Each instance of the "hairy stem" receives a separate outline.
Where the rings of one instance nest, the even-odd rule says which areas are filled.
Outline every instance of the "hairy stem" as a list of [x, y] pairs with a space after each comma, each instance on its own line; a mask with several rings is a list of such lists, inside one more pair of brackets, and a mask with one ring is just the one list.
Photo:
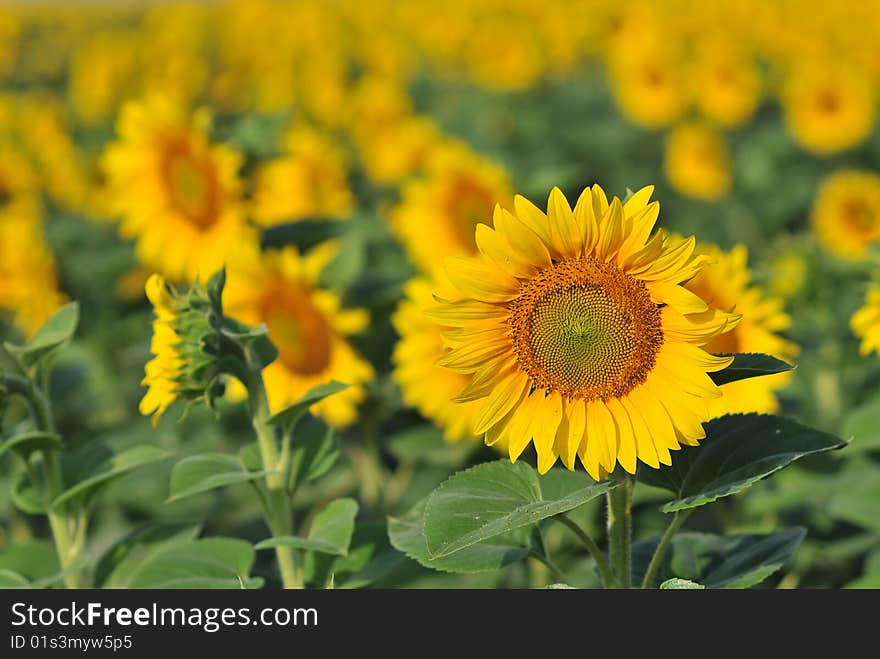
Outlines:
[[615, 476], [621, 483], [607, 492], [607, 524], [611, 567], [613, 571], [617, 588], [627, 589], [631, 588], [632, 576], [631, 554], [632, 534], [631, 511], [634, 476], [623, 472]]
[[652, 557], [643, 579], [641, 586], [642, 589], [652, 588], [658, 572], [669, 545], [674, 535], [689, 515], [690, 511], [680, 511], [675, 512], [670, 523], [664, 533]]
[[593, 539], [579, 526], [565, 514], [561, 514], [554, 517], [560, 522], [570, 529], [584, 545], [596, 563], [600, 573], [603, 587], [607, 589], [611, 587], [614, 582], [614, 577], [610, 567], [603, 553]]

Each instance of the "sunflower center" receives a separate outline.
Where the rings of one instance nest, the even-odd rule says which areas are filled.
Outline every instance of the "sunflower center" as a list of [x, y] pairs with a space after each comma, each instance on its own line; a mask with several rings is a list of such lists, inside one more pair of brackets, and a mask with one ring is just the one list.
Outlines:
[[511, 303], [509, 322], [515, 351], [519, 365], [530, 377], [535, 388], [556, 391], [569, 398], [580, 398], [588, 400], [615, 398], [626, 394], [644, 381], [654, 366], [663, 338], [659, 308], [651, 299], [643, 283], [629, 276], [615, 266], [590, 257], [556, 263], [522, 285], [520, 295]]
[[170, 143], [166, 149], [162, 163], [162, 172], [172, 206], [200, 229], [204, 230], [210, 228], [218, 219], [218, 192], [219, 184], [216, 170], [210, 158], [196, 155], [189, 144], [182, 140]]
[[267, 325], [271, 339], [278, 349], [278, 359], [289, 369], [300, 375], [318, 375], [329, 366], [332, 346], [331, 342], [330, 329], [324, 316], [313, 304], [309, 291], [301, 287], [278, 283], [267, 288], [267, 294], [263, 299], [261, 316]]
[[816, 99], [816, 103], [821, 112], [831, 115], [837, 113], [840, 107], [840, 101], [834, 90], [824, 90], [819, 93]]
[[845, 202], [842, 206], [842, 214], [845, 222], [851, 229], [859, 233], [871, 233], [877, 230], [877, 220], [870, 204], [860, 199], [852, 199]]

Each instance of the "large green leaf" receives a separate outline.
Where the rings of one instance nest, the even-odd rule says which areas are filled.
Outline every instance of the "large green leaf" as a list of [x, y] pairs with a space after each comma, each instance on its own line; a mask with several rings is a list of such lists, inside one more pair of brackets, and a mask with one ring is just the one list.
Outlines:
[[737, 493], [802, 457], [842, 447], [846, 442], [830, 434], [804, 426], [792, 420], [770, 415], [750, 414], [736, 414], [714, 419], [705, 425], [707, 436], [698, 447], [685, 447], [673, 453], [672, 466], [658, 469], [639, 468], [639, 481], [675, 492], [676, 498], [662, 507], [664, 513], [701, 506], [725, 496]]
[[186, 457], [173, 467], [170, 478], [170, 494], [166, 502], [170, 502], [218, 488], [250, 481], [264, 477], [269, 472], [265, 471], [250, 471], [244, 466], [239, 458], [223, 454], [205, 453]]
[[36, 581], [50, 577], [58, 572], [60, 568], [54, 546], [48, 541], [32, 541], [13, 544], [0, 552], [0, 569], [20, 576], [28, 582]]
[[705, 589], [705, 586], [696, 582], [684, 579], [676, 578], [671, 578], [660, 584], [660, 589]]
[[136, 469], [169, 457], [170, 453], [153, 446], [137, 446], [118, 453], [102, 442], [93, 442], [62, 460], [64, 480], [68, 488], [52, 502], [52, 507], [56, 509], [76, 499], [81, 499], [87, 503], [97, 494], [100, 489], [116, 479]]
[[522, 527], [534, 525], [542, 520], [578, 507], [605, 492], [617, 483], [610, 481], [595, 483], [585, 473], [580, 475], [580, 479], [568, 480], [567, 487], [560, 487], [554, 477], [548, 480], [555, 486], [552, 498], [543, 497], [539, 476], [533, 468], [523, 462], [513, 463], [503, 459], [493, 462], [485, 463], [455, 474], [433, 491], [426, 501], [424, 529], [429, 555], [434, 558], [444, 556]]
[[407, 513], [399, 517], [390, 517], [388, 521], [388, 533], [391, 545], [425, 567], [445, 572], [468, 573], [495, 570], [522, 559], [529, 553], [529, 542], [530, 530], [524, 527], [505, 534], [495, 536], [486, 541], [469, 546], [463, 549], [435, 559], [429, 555], [424, 532], [424, 507], [427, 500], [423, 500]]
[[[789, 559], [806, 535], [803, 528], [793, 528], [767, 535], [739, 535], [727, 537], [709, 534], [690, 532], [681, 532], [673, 537], [669, 549], [657, 575], [660, 582], [675, 578], [696, 582], [708, 588], [748, 588], [756, 585], [781, 568]], [[633, 573], [634, 583], [640, 583], [652, 555], [659, 542], [655, 539], [638, 543], [633, 548]]]
[[200, 526], [180, 523], [175, 524], [152, 524], [135, 529], [107, 548], [97, 561], [94, 572], [94, 585], [98, 588], [127, 588], [129, 579], [150, 556], [160, 550], [163, 546], [186, 540], [194, 540], [198, 535]]
[[79, 307], [77, 302], [71, 302], [59, 308], [38, 330], [32, 339], [25, 346], [19, 346], [6, 342], [4, 346], [8, 352], [16, 358], [25, 369], [32, 367], [71, 339], [77, 328], [79, 317]]
[[794, 366], [767, 354], [755, 353], [736, 353], [732, 364], [726, 368], [720, 371], [709, 373], [710, 377], [717, 386], [740, 380], [756, 377], [781, 373], [793, 370]]
[[0, 457], [8, 451], [13, 449], [26, 459], [35, 450], [59, 450], [63, 445], [61, 437], [58, 434], [41, 431], [30, 431], [21, 433], [0, 441]]
[[255, 556], [253, 547], [245, 541], [232, 538], [212, 537], [203, 539], [185, 540], [164, 544], [160, 549], [140, 563], [134, 571], [128, 575], [127, 584], [129, 588], [170, 589], [232, 589], [259, 588], [263, 580], [249, 576]]
[[327, 397], [344, 390], [349, 385], [336, 381], [330, 381], [313, 388], [296, 402], [270, 417], [269, 422], [284, 429], [287, 433], [291, 432], [298, 422], [311, 406]]
[[347, 555], [354, 528], [354, 524], [358, 509], [358, 503], [352, 498], [342, 498], [330, 502], [313, 518], [307, 537], [292, 536], [285, 536], [264, 540], [256, 545], [255, 549], [266, 549], [281, 546], [285, 546], [336, 555]]

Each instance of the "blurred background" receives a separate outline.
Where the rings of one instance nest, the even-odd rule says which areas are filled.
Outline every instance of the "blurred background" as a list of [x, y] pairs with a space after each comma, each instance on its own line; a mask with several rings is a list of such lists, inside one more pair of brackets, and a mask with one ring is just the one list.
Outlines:
[[[266, 322], [282, 354], [267, 381], [274, 408], [298, 398], [309, 386], [333, 378], [357, 385], [314, 413], [336, 428], [344, 456], [326, 481], [304, 492], [302, 505], [354, 492], [363, 504], [362, 541], [387, 545], [384, 515], [402, 513], [456, 469], [497, 455], [468, 435], [466, 412], [447, 402], [462, 386], [432, 364], [440, 353], [439, 334], [419, 313], [442, 288], [442, 258], [475, 250], [472, 231], [517, 192], [543, 207], [552, 186], [559, 186], [573, 204], [583, 188], [598, 182], [611, 196], [654, 184], [664, 230], [695, 236], [717, 265], [697, 283], [706, 298], [745, 317], [739, 333], [716, 351], [765, 352], [798, 364], [795, 372], [731, 394], [730, 411], [778, 412], [855, 441], [843, 451], [803, 461], [742, 497], [727, 498], [689, 522], [698, 531], [753, 532], [801, 524], [809, 533], [793, 564], [769, 583], [785, 587], [880, 586], [880, 296], [873, 293], [880, 279], [880, 133], [878, 125], [880, 1], [649, 1], [421, 0], [245, 1], [0, 3], [0, 337], [25, 340], [66, 300], [79, 300], [83, 312], [77, 339], [59, 360], [52, 389], [64, 440], [75, 445], [106, 437], [117, 445], [157, 444], [182, 456], [202, 450], [235, 452], [248, 438], [248, 419], [233, 390], [216, 418], [205, 410], [166, 413], [155, 430], [138, 411], [153, 316], [143, 286], [153, 271], [182, 287], [226, 264], [230, 271], [229, 311], [248, 323]], [[197, 522], [205, 533], [260, 539], [265, 533], [248, 492], [232, 490], [165, 505], [169, 466], [154, 466], [108, 491], [91, 528], [93, 556], [140, 523]], [[521, 569], [467, 576], [431, 573], [401, 558], [377, 582], [385, 587], [528, 585], [532, 577]], [[0, 551], [46, 536], [38, 518], [16, 509], [10, 491], [21, 466], [0, 462]], [[641, 537], [660, 531], [664, 520], [647, 492]], [[581, 512], [587, 529], [601, 524], [597, 502]]]

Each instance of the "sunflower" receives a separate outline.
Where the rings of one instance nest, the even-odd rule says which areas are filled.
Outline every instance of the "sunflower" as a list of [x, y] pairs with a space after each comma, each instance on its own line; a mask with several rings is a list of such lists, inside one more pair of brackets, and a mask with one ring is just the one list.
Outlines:
[[818, 155], [828, 155], [856, 146], [866, 139], [874, 126], [876, 98], [871, 80], [852, 63], [842, 62], [836, 65], [804, 64], [792, 73], [784, 85], [782, 95], [785, 120], [790, 133], [805, 148]]
[[761, 96], [761, 78], [757, 63], [742, 48], [735, 45], [728, 40], [714, 37], [701, 41], [696, 47], [697, 52], [691, 63], [692, 68], [691, 72], [693, 91], [697, 107], [704, 116], [724, 126], [733, 127], [742, 124], [753, 115]]
[[184, 365], [184, 361], [178, 349], [180, 341], [175, 328], [177, 317], [172, 297], [167, 288], [164, 278], [154, 273], [148, 280], [145, 288], [148, 299], [152, 303], [155, 315], [151, 345], [151, 353], [155, 356], [145, 365], [145, 376], [140, 384], [147, 386], [148, 390], [138, 406], [142, 415], [151, 415], [153, 425], [157, 424], [160, 417], [177, 398], [179, 391], [179, 379]]
[[404, 402], [415, 408], [426, 418], [443, 428], [445, 440], [452, 442], [475, 438], [472, 429], [482, 406], [480, 401], [470, 401], [463, 404], [451, 402], [468, 383], [470, 377], [438, 367], [436, 363], [445, 353], [440, 328], [424, 313], [436, 304], [432, 293], [436, 291], [443, 295], [454, 295], [454, 290], [440, 270], [435, 277], [416, 277], [409, 281], [404, 288], [405, 297], [399, 304], [392, 317], [394, 327], [400, 337], [393, 350], [392, 359], [394, 366], [393, 377], [400, 387]]
[[709, 127], [699, 123], [687, 123], [677, 127], [666, 136], [663, 166], [665, 175], [675, 190], [685, 196], [709, 202], [717, 201], [724, 198], [729, 192], [731, 185], [731, 177], [729, 157], [727, 146], [722, 137]]
[[269, 251], [259, 256], [243, 257], [230, 265], [224, 297], [225, 313], [253, 326], [264, 322], [279, 353], [275, 361], [264, 369], [263, 374], [271, 409], [277, 411], [298, 400], [311, 388], [331, 380], [338, 380], [352, 386], [312, 406], [312, 411], [335, 427], [343, 427], [353, 422], [357, 415], [357, 404], [366, 396], [362, 385], [373, 380], [374, 370], [354, 349], [345, 337], [363, 331], [369, 322], [368, 313], [361, 309], [342, 309], [340, 300], [335, 294], [318, 286], [320, 272], [338, 253], [335, 243], [323, 243], [302, 256], [293, 246]]
[[880, 286], [874, 285], [867, 293], [864, 305], [851, 317], [850, 326], [855, 335], [861, 339], [860, 354], [864, 356], [874, 352], [880, 353]]
[[424, 177], [410, 181], [403, 189], [401, 202], [391, 211], [391, 228], [402, 242], [412, 262], [423, 272], [431, 272], [444, 257], [454, 255], [475, 254], [474, 230], [480, 220], [489, 216], [495, 204], [508, 201], [511, 193], [506, 175], [500, 167], [484, 159], [456, 141], [437, 147], [431, 154]]
[[18, 196], [0, 205], [0, 308], [11, 312], [12, 322], [27, 338], [31, 337], [48, 318], [65, 302], [66, 298], [58, 289], [57, 273], [53, 256], [45, 243], [42, 220], [38, 203], [32, 197]]
[[701, 347], [735, 324], [737, 316], [710, 308], [705, 301], [681, 286], [701, 270], [708, 258], [694, 253], [695, 241], [669, 238], [662, 230], [651, 235], [659, 213], [659, 203], [649, 201], [654, 187], [641, 188], [624, 203], [615, 197], [610, 203], [599, 185], [583, 190], [573, 211], [558, 187], [550, 193], [547, 215], [521, 196], [514, 198], [515, 214], [496, 206], [493, 227], [478, 225], [475, 233], [480, 255], [447, 259], [447, 272], [458, 293], [430, 312], [437, 324], [454, 328], [443, 334], [450, 351], [437, 363], [472, 378], [457, 400], [483, 403], [473, 430], [490, 445], [506, 439], [511, 459], [516, 461], [531, 440], [537, 451], [539, 472], [545, 473], [559, 459], [573, 471], [576, 456], [595, 479], [603, 478], [619, 464], [633, 474], [638, 460], [653, 467], [671, 463], [670, 451], [684, 444], [695, 445], [706, 435], [701, 423], [709, 419], [707, 401], [722, 394], [706, 373], [724, 369], [733, 358], [713, 356]]
[[143, 102], [129, 102], [123, 108], [117, 126], [119, 139], [107, 147], [101, 161], [115, 212], [122, 217], [120, 231], [123, 236], [136, 241], [136, 251], [143, 263], [175, 281], [192, 280], [206, 276], [220, 268], [230, 255], [247, 243], [256, 241], [256, 234], [245, 224], [237, 172], [241, 164], [241, 156], [226, 146], [210, 144], [207, 134], [210, 118], [206, 112], [200, 110], [189, 120], [179, 106], [165, 96], [153, 95]]
[[627, 118], [639, 125], [648, 128], [659, 128], [670, 124], [677, 120], [685, 110], [688, 100], [687, 88], [679, 53], [668, 43], [657, 40], [649, 44], [637, 45], [629, 49], [623, 49], [612, 58], [608, 71], [612, 91], [616, 101]]
[[812, 225], [821, 244], [832, 253], [849, 260], [861, 260], [867, 258], [867, 247], [880, 239], [880, 174], [850, 170], [840, 170], [827, 177], [820, 186], [811, 211]]
[[[699, 244], [696, 251], [711, 257], [711, 263], [686, 284], [686, 288], [706, 301], [713, 308], [725, 311], [735, 310], [742, 318], [733, 329], [718, 336], [705, 346], [705, 350], [714, 354], [753, 353], [765, 353], [790, 363], [798, 353], [798, 346], [777, 334], [789, 328], [792, 319], [784, 312], [782, 299], [769, 296], [759, 287], [751, 284], [751, 274], [747, 266], [748, 254], [745, 245], [738, 245], [727, 253], [710, 244]], [[780, 408], [774, 392], [788, 384], [791, 372], [738, 381], [720, 386], [724, 396], [708, 402], [712, 417], [730, 413], [753, 412], [775, 413]]]
[[306, 126], [295, 126], [285, 134], [282, 147], [284, 155], [261, 166], [256, 174], [253, 197], [253, 217], [260, 225], [269, 226], [282, 222], [308, 218], [323, 218], [338, 219], [345, 218], [351, 212], [353, 205], [352, 195], [347, 182], [347, 163], [343, 152], [328, 136], [317, 130]]

